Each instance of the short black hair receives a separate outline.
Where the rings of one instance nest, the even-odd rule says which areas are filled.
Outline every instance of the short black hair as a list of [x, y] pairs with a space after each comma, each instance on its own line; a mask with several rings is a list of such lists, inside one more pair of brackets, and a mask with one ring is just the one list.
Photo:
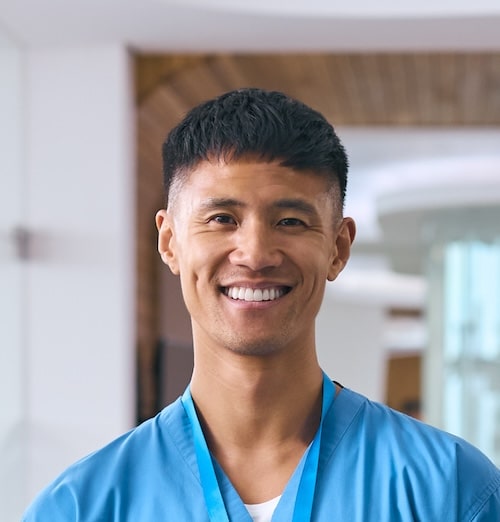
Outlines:
[[310, 171], [323, 176], [340, 190], [340, 208], [343, 207], [347, 182], [348, 160], [346, 152], [332, 126], [323, 115], [301, 102], [282, 93], [255, 88], [245, 88], [228, 92], [194, 107], [168, 135], [162, 148], [164, 186], [167, 203], [172, 182], [196, 167], [202, 161], [235, 161], [248, 157], [267, 162], [277, 161], [280, 165], [302, 171]]

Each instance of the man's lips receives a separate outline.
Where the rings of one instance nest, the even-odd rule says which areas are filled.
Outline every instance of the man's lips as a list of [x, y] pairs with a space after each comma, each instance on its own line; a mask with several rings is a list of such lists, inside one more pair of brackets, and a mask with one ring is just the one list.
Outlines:
[[291, 288], [286, 286], [279, 286], [264, 288], [255, 288], [235, 286], [231, 286], [227, 287], [223, 287], [222, 290], [225, 295], [235, 300], [241, 300], [249, 302], [272, 301], [277, 299], [289, 292]]

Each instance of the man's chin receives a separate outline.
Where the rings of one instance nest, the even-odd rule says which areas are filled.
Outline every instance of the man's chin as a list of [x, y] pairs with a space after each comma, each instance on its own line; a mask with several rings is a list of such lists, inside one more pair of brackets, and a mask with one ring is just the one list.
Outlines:
[[226, 347], [232, 352], [245, 356], [249, 356], [262, 357], [275, 355], [281, 351], [283, 347], [282, 347], [281, 343], [277, 343], [276, 340], [271, 340], [268, 339], [256, 341], [256, 340], [244, 342], [232, 343]]

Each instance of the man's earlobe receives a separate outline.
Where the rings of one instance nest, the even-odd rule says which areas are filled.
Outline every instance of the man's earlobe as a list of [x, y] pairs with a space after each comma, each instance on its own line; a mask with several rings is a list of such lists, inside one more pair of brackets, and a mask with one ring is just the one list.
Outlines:
[[179, 269], [175, 249], [175, 240], [173, 226], [171, 220], [171, 216], [169, 216], [166, 210], [163, 209], [157, 212], [155, 219], [158, 232], [158, 251], [163, 262], [169, 267], [173, 274], [179, 275]]
[[354, 240], [356, 232], [356, 228], [354, 220], [348, 217], [343, 219], [336, 234], [335, 243], [335, 254], [330, 265], [327, 277], [329, 281], [335, 280], [347, 263], [350, 256], [351, 246]]

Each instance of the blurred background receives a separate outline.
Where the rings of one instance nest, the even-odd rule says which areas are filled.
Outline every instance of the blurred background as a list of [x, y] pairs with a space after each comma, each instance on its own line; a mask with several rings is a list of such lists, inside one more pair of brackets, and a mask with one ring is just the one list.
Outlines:
[[352, 1], [343, 6], [322, 0], [283, 2], [256, 0], [91, 0], [74, 2], [15, 0], [0, 3], [0, 521], [16, 520], [38, 490], [69, 464], [155, 413], [184, 390], [192, 367], [190, 326], [177, 283], [157, 257], [154, 213], [163, 205], [160, 148], [167, 131], [195, 104], [230, 89], [249, 85], [281, 90], [319, 109], [334, 125], [351, 157], [346, 213], [357, 220], [358, 234], [350, 264], [335, 283], [328, 285], [318, 324], [317, 340], [321, 364], [331, 377], [367, 396], [468, 439], [500, 465], [500, 5], [495, 1], [422, 1], [418, 3]]

